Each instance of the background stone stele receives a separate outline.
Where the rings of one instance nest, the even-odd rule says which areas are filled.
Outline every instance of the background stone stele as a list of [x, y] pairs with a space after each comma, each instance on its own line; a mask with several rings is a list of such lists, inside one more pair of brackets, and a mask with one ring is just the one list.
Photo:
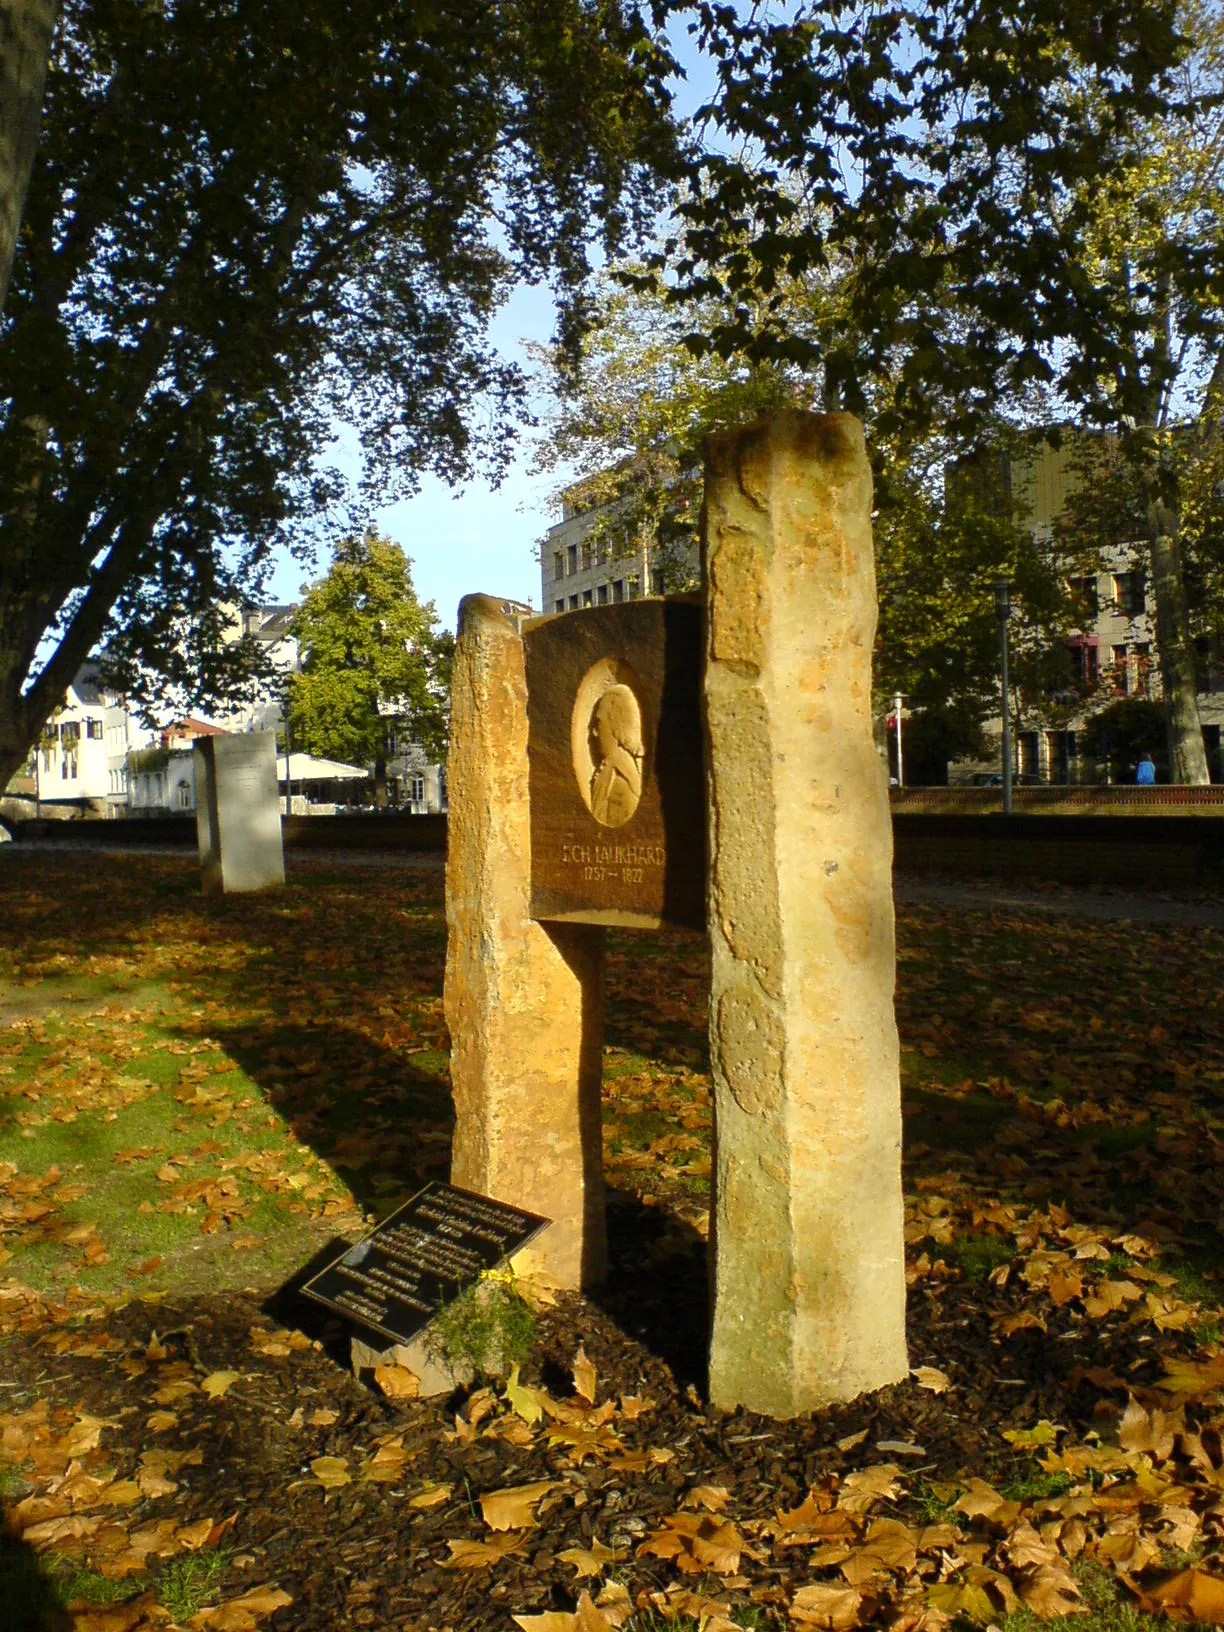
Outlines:
[[285, 880], [282, 831], [276, 767], [275, 736], [270, 732], [210, 736], [196, 742], [197, 829], [203, 888], [207, 892], [235, 893], [283, 886]]
[[851, 416], [790, 412], [711, 440], [706, 471], [704, 550], [709, 612], [705, 688], [710, 787], [711, 1054], [715, 1086], [717, 1142], [712, 1230], [713, 1324], [710, 1365], [710, 1400], [786, 1418], [906, 1376], [899, 1052], [893, 1006], [895, 968], [890, 825], [885, 772], [871, 730], [871, 661], [876, 609], [870, 514], [872, 487], [862, 428]]
[[602, 1064], [604, 930], [587, 924], [541, 924], [530, 919], [531, 865], [524, 646], [516, 619], [494, 598], [474, 594], [461, 602], [453, 677], [448, 792], [446, 1016], [452, 1039], [451, 1072], [456, 1119], [451, 1182], [554, 1220], [514, 1261], [521, 1271], [540, 1269], [566, 1287], [580, 1287], [601, 1279], [607, 1266], [599, 1100]]

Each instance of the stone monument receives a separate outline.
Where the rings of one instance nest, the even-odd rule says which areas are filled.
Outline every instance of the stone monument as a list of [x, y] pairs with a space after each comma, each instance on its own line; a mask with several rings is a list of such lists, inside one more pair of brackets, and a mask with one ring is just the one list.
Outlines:
[[204, 892], [238, 893], [283, 886], [285, 877], [274, 733], [262, 732], [205, 737], [195, 743], [197, 829]]
[[849, 416], [791, 412], [712, 440], [707, 462], [703, 544], [704, 605], [661, 598], [536, 618], [485, 596], [462, 602], [452, 701], [446, 1003], [456, 1110], [453, 1181], [555, 1220], [529, 1252], [566, 1286], [596, 1281], [605, 1263], [599, 1104], [603, 1019], [603, 925], [704, 924], [711, 942], [710, 1042], [716, 1106], [712, 1227], [710, 1400], [786, 1418], [900, 1379], [907, 1371], [890, 829], [885, 770], [872, 744], [871, 656], [876, 620], [869, 469], [861, 425]]

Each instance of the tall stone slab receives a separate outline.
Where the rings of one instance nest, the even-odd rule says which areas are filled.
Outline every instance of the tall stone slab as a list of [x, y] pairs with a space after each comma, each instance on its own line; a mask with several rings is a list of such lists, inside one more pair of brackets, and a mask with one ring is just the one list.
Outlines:
[[453, 676], [448, 792], [446, 1015], [452, 1038], [451, 1069], [456, 1119], [451, 1182], [554, 1220], [521, 1257], [573, 1289], [601, 1279], [607, 1265], [599, 1102], [602, 1064], [604, 930], [587, 924], [546, 924], [531, 920], [531, 837], [528, 785], [528, 731], [525, 659], [518, 617], [498, 599], [473, 594], [462, 601]]
[[893, 1007], [895, 968], [890, 825], [885, 772], [871, 739], [871, 660], [876, 614], [871, 525], [872, 482], [861, 425], [848, 415], [819, 416], [793, 411], [711, 440], [706, 475], [704, 558], [708, 603], [705, 677], [711, 866], [708, 907], [712, 954], [710, 1029], [717, 1135], [712, 1232], [713, 1325], [710, 1360], [710, 1400], [785, 1419], [906, 1376], [899, 1052]]
[[239, 893], [283, 886], [285, 880], [282, 831], [277, 782], [275, 738], [270, 732], [203, 737], [195, 744], [197, 829], [204, 892]]

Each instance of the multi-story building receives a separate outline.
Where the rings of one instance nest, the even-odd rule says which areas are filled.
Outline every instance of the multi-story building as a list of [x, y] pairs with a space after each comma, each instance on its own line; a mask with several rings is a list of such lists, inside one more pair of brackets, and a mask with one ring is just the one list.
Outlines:
[[643, 539], [628, 550], [616, 551], [605, 538], [596, 537], [598, 511], [580, 509], [578, 501], [569, 494], [563, 498], [562, 520], [548, 530], [541, 552], [541, 607], [547, 613], [557, 613], [591, 606], [621, 602], [664, 593], [664, 577], [649, 540]]
[[[1129, 697], [1159, 700], [1163, 695], [1155, 631], [1155, 602], [1146, 571], [1146, 547], [1141, 543], [1121, 541], [1105, 551], [1095, 573], [1069, 572], [1066, 583], [1077, 609], [1079, 626], [1068, 642], [1070, 674], [1085, 704], [1057, 727], [1020, 724], [1017, 734], [1018, 772], [1057, 784], [1097, 778], [1103, 772], [1080, 752], [1083, 728], [1091, 714], [1112, 702]], [[1076, 438], [1068, 435], [1058, 449], [1045, 444], [1009, 468], [1010, 489], [1020, 511], [1040, 542], [1051, 544], [1058, 517], [1084, 477]], [[1198, 704], [1208, 759], [1217, 778], [1221, 775], [1221, 729], [1224, 724], [1224, 671], [1219, 650], [1200, 640], [1197, 652]], [[997, 736], [1002, 727], [997, 720], [986, 728]]]
[[152, 740], [152, 733], [138, 725], [121, 699], [103, 686], [96, 663], [86, 663], [77, 673], [62, 703], [45, 725], [35, 754], [36, 796], [39, 805], [72, 806], [86, 815], [126, 814], [128, 799], [128, 758], [133, 749], [145, 748]]

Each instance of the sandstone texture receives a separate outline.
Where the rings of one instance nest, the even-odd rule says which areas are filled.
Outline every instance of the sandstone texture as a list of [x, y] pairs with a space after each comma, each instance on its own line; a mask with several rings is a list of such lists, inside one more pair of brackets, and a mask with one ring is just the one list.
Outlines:
[[448, 935], [444, 1009], [452, 1040], [451, 1069], [456, 1121], [451, 1176], [454, 1184], [543, 1215], [554, 1221], [514, 1261], [523, 1272], [542, 1271], [565, 1287], [578, 1288], [601, 1280], [606, 1266], [600, 1103], [602, 1060], [604, 931], [590, 925], [537, 923], [531, 920], [526, 678], [518, 619], [496, 598], [469, 595], [461, 604], [452, 689], [446, 896]]
[[282, 831], [276, 767], [275, 736], [270, 731], [201, 738], [195, 745], [197, 830], [203, 889], [207, 893], [240, 893], [284, 886], [285, 880]]
[[885, 771], [871, 738], [871, 659], [876, 613], [871, 526], [871, 477], [861, 426], [851, 416], [790, 412], [711, 440], [706, 476], [704, 559], [709, 609], [704, 683], [710, 802], [711, 1048], [716, 1104], [710, 1389], [712, 1403], [787, 1418], [906, 1376], [899, 1052], [893, 1007], [895, 965], [891, 878], [892, 844]]

